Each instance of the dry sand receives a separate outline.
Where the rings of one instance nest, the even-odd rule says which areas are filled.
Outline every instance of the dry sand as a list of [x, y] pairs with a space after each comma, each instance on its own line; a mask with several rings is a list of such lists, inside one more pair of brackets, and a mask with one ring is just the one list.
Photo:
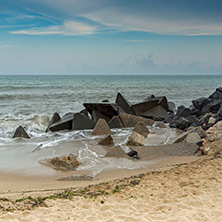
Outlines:
[[[172, 169], [159, 172], [151, 172], [126, 179], [120, 179], [96, 185], [92, 185], [81, 189], [72, 189], [63, 193], [63, 196], [71, 195], [75, 195], [71, 200], [58, 198], [54, 199], [47, 199], [34, 209], [29, 200], [13, 203], [10, 201], [0, 201], [1, 212], [0, 221], [69, 221], [166, 221], [222, 221], [222, 156], [218, 155], [217, 157], [203, 157], [192, 163], [178, 166]], [[49, 195], [42, 191], [38, 195], [44, 196]], [[2, 209], [20, 209], [10, 212]], [[10, 193], [6, 194], [11, 198]], [[30, 206], [30, 210], [27, 210], [28, 206]]]

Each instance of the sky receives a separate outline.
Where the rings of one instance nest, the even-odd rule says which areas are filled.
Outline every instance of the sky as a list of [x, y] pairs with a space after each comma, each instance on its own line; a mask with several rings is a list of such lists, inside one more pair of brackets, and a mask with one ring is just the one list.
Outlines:
[[0, 0], [0, 75], [22, 74], [29, 75], [51, 75], [64, 74], [68, 75], [87, 74], [123, 75], [128, 74], [140, 75], [191, 74], [205, 75], [222, 74], [222, 0], [217, 0]]

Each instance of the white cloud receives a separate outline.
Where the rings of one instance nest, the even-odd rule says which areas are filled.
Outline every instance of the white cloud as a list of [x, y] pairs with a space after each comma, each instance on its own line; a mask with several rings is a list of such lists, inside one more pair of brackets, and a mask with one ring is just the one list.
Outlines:
[[81, 22], [73, 21], [66, 21], [63, 25], [51, 26], [47, 27], [43, 27], [28, 29], [15, 31], [11, 31], [10, 33], [15, 34], [36, 35], [64, 35], [68, 36], [85, 35], [90, 35], [95, 33], [98, 31], [97, 27], [92, 25]]

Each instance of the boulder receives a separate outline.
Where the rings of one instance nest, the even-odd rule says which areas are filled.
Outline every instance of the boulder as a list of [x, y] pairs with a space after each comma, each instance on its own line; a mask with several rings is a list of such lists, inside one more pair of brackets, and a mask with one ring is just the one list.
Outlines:
[[13, 138], [23, 138], [30, 139], [30, 137], [22, 126], [19, 126], [16, 130], [13, 136]]
[[85, 103], [83, 104], [89, 113], [92, 115], [93, 110], [97, 110], [98, 111], [102, 114], [106, 116], [111, 119], [114, 116], [118, 116], [119, 112], [118, 114], [118, 105], [114, 103], [107, 103], [103, 102], [105, 103]]
[[184, 132], [178, 136], [172, 139], [167, 143], [169, 144], [180, 143], [180, 142], [184, 141], [184, 140], [187, 136], [188, 134], [192, 133], [196, 133], [201, 137], [199, 138], [204, 138], [205, 136], [205, 131], [200, 127], [195, 127], [186, 132]]
[[92, 118], [95, 123], [100, 119], [102, 119], [106, 120], [107, 124], [110, 120], [110, 118], [105, 115], [101, 113], [97, 110], [93, 110], [92, 113]]
[[194, 143], [198, 145], [198, 146], [202, 146], [203, 141], [202, 140], [199, 135], [195, 132], [191, 132], [193, 133], [189, 133], [186, 137], [184, 141], [188, 143]]
[[158, 105], [154, 107], [145, 112], [146, 113], [141, 114], [142, 117], [156, 119], [162, 120], [167, 118], [168, 116], [167, 111], [160, 105]]
[[144, 122], [138, 122], [134, 128], [133, 131], [134, 131], [140, 134], [146, 138], [147, 138], [148, 134], [150, 133]]
[[158, 105], [159, 101], [158, 99], [153, 99], [143, 102], [135, 104], [134, 104], [131, 106], [133, 110], [136, 115], [140, 115], [144, 113], [154, 107]]
[[220, 108], [217, 113], [218, 116], [221, 117], [222, 117], [222, 103], [220, 107]]
[[129, 114], [134, 115], [134, 113], [131, 107], [131, 105], [129, 101], [125, 98], [123, 96], [121, 93], [118, 93], [116, 99], [116, 104], [118, 104], [125, 112]]
[[104, 119], [99, 119], [94, 128], [92, 134], [95, 135], [109, 135], [113, 134], [109, 127], [107, 123]]
[[202, 110], [203, 107], [207, 105], [207, 104], [211, 102], [212, 101], [208, 98], [202, 97], [197, 99], [192, 101], [193, 104], [196, 109], [201, 110]]
[[120, 146], [115, 146], [117, 147], [112, 147], [107, 153], [105, 156], [105, 157], [118, 158], [129, 158], [129, 157]]
[[177, 110], [176, 116], [181, 117], [186, 117], [191, 115], [191, 113], [190, 109], [185, 107], [182, 105], [183, 106], [179, 106]]
[[132, 150], [126, 154], [130, 157], [132, 157], [138, 159], [139, 159], [137, 151], [133, 150]]
[[152, 126], [154, 122], [153, 120], [149, 119], [148, 119], [141, 117], [136, 116], [124, 113], [121, 113], [119, 116], [120, 119], [123, 125], [123, 127], [135, 127], [135, 125], [139, 122], [144, 122], [146, 126], [147, 125], [148, 126]]
[[109, 135], [99, 141], [98, 144], [99, 145], [104, 145], [102, 146], [107, 145], [114, 145], [114, 143], [113, 139], [111, 135]]
[[61, 119], [60, 115], [56, 112], [57, 113], [54, 113], [50, 121], [46, 130], [46, 132], [48, 132], [51, 125], [52, 125]]
[[207, 113], [217, 113], [219, 110], [222, 103], [222, 99], [217, 99], [219, 100], [214, 100], [206, 105], [207, 106], [204, 106], [201, 112], [202, 116], [203, 115]]
[[129, 146], [144, 146], [146, 145], [146, 141], [144, 136], [134, 131], [133, 131], [131, 135], [128, 139], [126, 145]]
[[216, 122], [216, 118], [212, 117], [210, 117], [208, 123], [209, 124], [214, 124]]
[[195, 126], [199, 126], [200, 124], [200, 122], [198, 118], [192, 115], [188, 116], [187, 115], [186, 119], [189, 120], [190, 125], [195, 124]]
[[68, 113], [64, 115], [60, 120], [53, 124], [49, 127], [49, 130], [54, 132], [55, 131], [66, 130], [70, 130], [72, 129], [72, 125], [74, 114], [75, 113]]
[[73, 119], [72, 126], [72, 130], [80, 130], [89, 129], [93, 129], [95, 125], [95, 122], [84, 115], [80, 113], [75, 113]]
[[176, 127], [182, 130], [185, 130], [188, 126], [189, 128], [190, 123], [189, 120], [183, 117], [180, 117], [176, 122]]
[[111, 129], [114, 128], [123, 128], [123, 124], [119, 116], [114, 116], [110, 121], [108, 124]]
[[211, 113], [207, 113], [205, 114], [201, 117], [199, 121], [202, 126], [204, 123], [208, 123], [209, 119], [213, 114]]
[[69, 170], [73, 170], [74, 169], [79, 165], [80, 165], [80, 163], [76, 158], [74, 155], [70, 155], [68, 156], [61, 156], [53, 158], [47, 161], [49, 163], [58, 168], [64, 168]]
[[162, 108], [163, 108], [168, 112], [170, 111], [168, 102], [166, 97], [165, 96], [161, 96], [157, 97], [153, 95], [152, 95], [148, 97], [143, 101], [145, 102], [149, 101], [158, 100], [158, 105], [162, 106]]
[[174, 113], [176, 112], [176, 107], [175, 103], [168, 101], [169, 112]]
[[80, 111], [80, 113], [89, 118], [89, 114], [87, 110], [85, 109], [84, 109]]
[[219, 99], [222, 99], [222, 87], [218, 87], [220, 88], [217, 88], [215, 92], [208, 97], [215, 100]]

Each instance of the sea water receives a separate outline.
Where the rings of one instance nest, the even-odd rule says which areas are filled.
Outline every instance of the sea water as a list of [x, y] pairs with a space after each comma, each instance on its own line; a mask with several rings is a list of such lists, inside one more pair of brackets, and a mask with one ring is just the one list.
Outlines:
[[[222, 86], [222, 76], [199, 76], [191, 75], [187, 76], [175, 75], [164, 76], [120, 75], [107, 76], [95, 75], [83, 75], [79, 76], [61, 75], [56, 76], [44, 75], [37, 76], [10, 75], [8, 76], [0, 76], [0, 150], [6, 150], [10, 147], [21, 146], [39, 147], [40, 145], [42, 149], [55, 146], [65, 141], [82, 141], [89, 138], [90, 133], [86, 131], [59, 132], [53, 133], [45, 133], [45, 130], [53, 113], [58, 112], [61, 116], [69, 112], [78, 112], [84, 108], [82, 104], [85, 102], [100, 102], [107, 99], [111, 102], [115, 101], [116, 94], [120, 92], [132, 103], [143, 101], [147, 97], [153, 94], [156, 96], [166, 96], [168, 100], [174, 102], [176, 106], [183, 105], [187, 106], [191, 105], [193, 99], [205, 96], [209, 96], [218, 87]], [[21, 125], [25, 128], [32, 139], [18, 142], [16, 139], [12, 139], [15, 129]], [[124, 130], [119, 133], [123, 137], [130, 134], [131, 130]], [[163, 137], [167, 141], [171, 135], [166, 133]], [[93, 154], [85, 152], [83, 159]], [[99, 158], [95, 153], [94, 159]], [[80, 152], [84, 151], [82, 147]], [[85, 149], [87, 152], [87, 144]]]

